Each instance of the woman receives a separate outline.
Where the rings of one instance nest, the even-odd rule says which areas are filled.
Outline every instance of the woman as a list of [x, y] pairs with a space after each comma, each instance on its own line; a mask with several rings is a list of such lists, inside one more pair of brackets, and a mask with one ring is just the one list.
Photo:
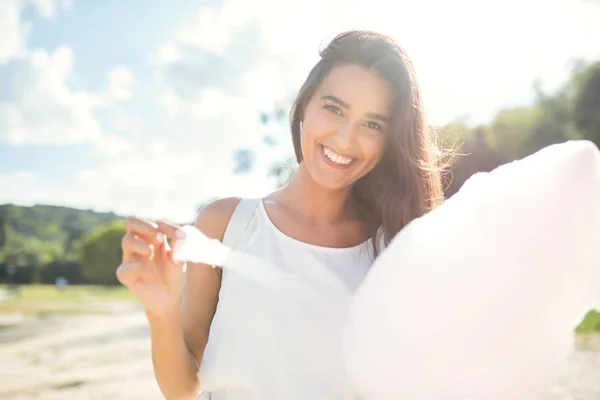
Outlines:
[[[207, 235], [259, 256], [307, 281], [301, 265], [323, 265], [351, 290], [359, 284], [377, 254], [408, 222], [432, 209], [443, 200], [438, 149], [425, 121], [421, 96], [411, 61], [404, 51], [389, 37], [366, 31], [351, 31], [338, 35], [321, 53], [321, 57], [302, 86], [291, 111], [291, 128], [294, 148], [299, 166], [287, 185], [256, 202], [234, 198], [219, 199], [204, 207], [198, 214], [196, 226]], [[261, 347], [271, 345], [264, 337], [281, 338], [285, 328], [276, 324], [249, 326], [249, 321], [269, 321], [270, 307], [284, 307], [278, 304], [256, 306], [261, 291], [239, 277], [221, 275], [221, 270], [205, 265], [187, 265], [187, 275], [174, 260], [165, 237], [178, 238], [178, 226], [130, 217], [127, 233], [123, 239], [123, 262], [117, 271], [118, 279], [139, 298], [146, 308], [151, 332], [153, 365], [158, 383], [166, 399], [194, 399], [201, 387], [212, 400], [263, 398], [289, 399], [290, 393], [303, 398], [345, 398], [345, 394], [331, 392], [326, 383], [336, 379], [342, 372], [331, 369], [331, 377], [306, 371], [296, 379], [282, 382], [276, 377], [289, 377], [294, 369], [295, 357], [310, 345], [302, 339], [289, 345], [301, 350], [292, 354], [283, 348], [281, 362], [261, 358], [276, 354], [273, 350], [261, 354]], [[255, 372], [269, 362], [279, 367], [261, 379]], [[293, 319], [281, 324], [291, 333]], [[298, 310], [289, 310], [288, 314], [301, 320]], [[235, 355], [223, 356], [229, 349], [235, 349]], [[243, 203], [246, 209], [245, 216], [240, 218]]]

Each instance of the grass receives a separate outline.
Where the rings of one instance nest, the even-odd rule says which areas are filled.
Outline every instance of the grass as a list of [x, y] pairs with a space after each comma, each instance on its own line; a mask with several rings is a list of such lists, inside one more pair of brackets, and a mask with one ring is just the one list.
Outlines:
[[576, 333], [591, 333], [600, 332], [600, 312], [596, 311], [597, 310], [593, 310], [589, 312], [581, 323], [576, 329]]
[[[121, 286], [106, 286], [78, 285], [70, 286], [61, 290], [53, 285], [21, 285], [19, 294], [6, 300], [0, 302], [0, 313], [12, 313], [16, 312], [41, 316], [58, 313], [84, 313], [99, 312], [98, 308], [92, 308], [92, 306], [113, 301], [126, 302], [136, 302], [134, 296], [125, 288]], [[0, 290], [7, 290], [7, 285], [0, 285]]]

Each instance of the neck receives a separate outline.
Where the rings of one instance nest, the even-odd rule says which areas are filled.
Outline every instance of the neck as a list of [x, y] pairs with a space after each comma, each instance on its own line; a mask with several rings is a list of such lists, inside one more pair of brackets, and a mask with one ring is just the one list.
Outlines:
[[351, 187], [340, 189], [327, 189], [317, 184], [312, 178], [306, 168], [305, 164], [301, 163], [290, 181], [280, 190], [278, 196], [284, 205], [300, 214], [306, 218], [315, 221], [333, 222], [348, 218], [353, 218], [353, 211], [351, 199]]

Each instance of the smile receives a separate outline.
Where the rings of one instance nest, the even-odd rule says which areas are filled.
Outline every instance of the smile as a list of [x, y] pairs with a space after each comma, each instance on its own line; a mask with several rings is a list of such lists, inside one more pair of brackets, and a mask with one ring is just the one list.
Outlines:
[[339, 167], [346, 167], [350, 165], [356, 159], [352, 157], [344, 155], [338, 154], [328, 147], [321, 145], [326, 161], [329, 161], [330, 163]]

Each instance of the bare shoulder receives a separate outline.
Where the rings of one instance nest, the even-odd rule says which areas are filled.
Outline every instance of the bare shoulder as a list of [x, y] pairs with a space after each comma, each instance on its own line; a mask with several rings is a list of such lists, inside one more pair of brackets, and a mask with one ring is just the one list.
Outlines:
[[[221, 269], [203, 264], [194, 264], [194, 266], [188, 266], [186, 274], [186, 283], [181, 305], [182, 319], [181, 325], [186, 344], [195, 357], [198, 363], [201, 363], [207, 341], [212, 320], [216, 311], [221, 282]], [[241, 199], [237, 198], [223, 198], [211, 202], [205, 206], [198, 212], [195, 223], [196, 227], [209, 237], [222, 241], [223, 237], [232, 215]]]
[[198, 212], [195, 223], [195, 226], [203, 232], [206, 236], [223, 241], [222, 240], [233, 213], [241, 200], [241, 198], [235, 197], [228, 197], [215, 200], [206, 205]]

